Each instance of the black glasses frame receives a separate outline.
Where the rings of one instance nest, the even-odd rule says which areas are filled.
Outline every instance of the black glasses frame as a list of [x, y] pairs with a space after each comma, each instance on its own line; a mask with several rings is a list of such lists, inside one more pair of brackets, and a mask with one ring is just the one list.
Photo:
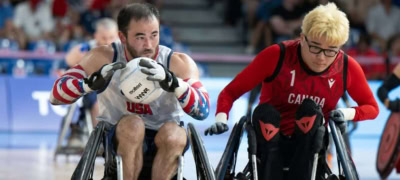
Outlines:
[[[310, 53], [317, 54], [321, 53], [323, 50], [324, 55], [328, 57], [335, 57], [338, 53], [340, 51], [337, 51], [329, 49], [324, 49], [317, 46], [310, 45], [310, 44], [306, 36], [304, 36], [308, 46], [309, 46], [309, 49]], [[334, 53], [335, 54], [330, 54], [330, 53]]]

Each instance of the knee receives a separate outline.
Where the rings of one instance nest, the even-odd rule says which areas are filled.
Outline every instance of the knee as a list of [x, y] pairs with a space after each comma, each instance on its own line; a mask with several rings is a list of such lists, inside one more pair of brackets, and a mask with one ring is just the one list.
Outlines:
[[144, 134], [145, 126], [143, 120], [139, 117], [135, 115], [129, 115], [131, 116], [126, 116], [121, 119], [117, 126], [116, 132], [117, 140], [120, 141], [124, 141], [124, 143], [132, 142], [133, 143], [138, 142], [142, 142], [144, 138]]
[[322, 125], [323, 121], [323, 115], [321, 107], [317, 104], [311, 99], [305, 99], [299, 107], [297, 111], [296, 110], [295, 125], [295, 133], [299, 135], [304, 134], [313, 134], [316, 130], [318, 128]]
[[274, 142], [278, 141], [279, 137], [280, 118], [280, 114], [272, 105], [264, 103], [265, 104], [261, 104], [256, 107], [253, 113], [252, 120], [253, 127], [255, 128], [256, 135], [259, 137], [264, 137], [264, 139], [268, 142]]
[[155, 138], [155, 143], [157, 147], [157, 148], [180, 149], [178, 150], [183, 149], [186, 145], [187, 138], [185, 130], [177, 125], [176, 123], [165, 123], [160, 129], [157, 134]]

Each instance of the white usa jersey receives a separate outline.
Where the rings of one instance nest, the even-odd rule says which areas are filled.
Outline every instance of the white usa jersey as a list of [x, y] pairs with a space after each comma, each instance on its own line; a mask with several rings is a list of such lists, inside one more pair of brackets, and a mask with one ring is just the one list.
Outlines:
[[[183, 115], [183, 111], [174, 93], [171, 93], [164, 91], [159, 98], [149, 104], [134, 103], [130, 101], [121, 94], [119, 89], [120, 81], [120, 76], [121, 70], [117, 70], [114, 74], [110, 82], [104, 91], [98, 93], [97, 97], [99, 105], [99, 113], [98, 120], [107, 121], [115, 125], [124, 115], [138, 114], [144, 121], [146, 129], [158, 130], [164, 123], [171, 121], [178, 123]], [[172, 54], [172, 50], [166, 46], [159, 45], [155, 60], [160, 63], [169, 68], [170, 58]], [[112, 45], [114, 52], [113, 62], [127, 62], [125, 55], [124, 46], [119, 42], [114, 42]]]

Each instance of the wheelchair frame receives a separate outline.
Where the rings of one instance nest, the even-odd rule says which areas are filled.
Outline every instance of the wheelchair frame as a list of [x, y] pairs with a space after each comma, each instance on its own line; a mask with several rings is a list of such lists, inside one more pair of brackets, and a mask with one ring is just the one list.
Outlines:
[[[256, 153], [256, 137], [248, 117], [247, 119], [244, 115], [240, 120], [240, 121], [235, 124], [233, 128], [225, 149], [223, 154], [220, 160], [216, 170], [216, 174], [217, 180], [234, 179], [244, 180], [251, 179], [257, 179], [257, 161], [255, 157]], [[328, 130], [332, 135], [338, 156], [337, 155], [338, 161], [339, 177], [344, 178], [350, 180], [358, 180], [359, 178], [357, 171], [348, 149], [343, 139], [343, 135], [339, 133], [340, 131], [336, 125], [333, 121], [329, 121], [329, 126]], [[237, 156], [238, 151], [243, 133], [245, 130], [247, 131], [249, 144], [249, 161], [243, 171], [236, 174], [235, 171]], [[327, 175], [328, 175], [327, 179], [331, 179], [329, 176], [333, 175], [331, 170], [326, 164], [327, 172], [326, 170]], [[314, 165], [318, 165], [315, 162]], [[315, 169], [312, 171], [316, 171], [316, 167]], [[343, 168], [343, 171], [340, 169]]]
[[[94, 171], [95, 160], [101, 144], [105, 145], [104, 146], [104, 155], [105, 163], [106, 168], [111, 165], [113, 156], [112, 151], [108, 145], [110, 143], [107, 137], [108, 132], [110, 131], [113, 125], [111, 123], [103, 121], [99, 121], [96, 127], [92, 132], [87, 143], [83, 153], [79, 162], [72, 175], [71, 180], [92, 180]], [[122, 156], [117, 155], [115, 158], [116, 163], [117, 179], [119, 180], [123, 180]], [[178, 169], [176, 177], [177, 177], [177, 180], [181, 180], [185, 178], [183, 178], [183, 156], [180, 156], [179, 159]]]
[[201, 140], [200, 135], [192, 123], [188, 123], [188, 127], [187, 127], [189, 138], [192, 148], [191, 147], [196, 167], [197, 179], [200, 180], [216, 180], [216, 178], [214, 172], [210, 163], [205, 149], [203, 143], [202, 138]]

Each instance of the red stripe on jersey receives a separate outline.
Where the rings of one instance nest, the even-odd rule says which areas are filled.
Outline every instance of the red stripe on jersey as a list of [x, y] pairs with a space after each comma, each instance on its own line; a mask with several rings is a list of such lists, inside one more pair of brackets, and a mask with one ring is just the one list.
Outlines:
[[[74, 97], [72, 98], [77, 98], [81, 96], [76, 94], [71, 90], [70, 89], [67, 84], [68, 84], [67, 81], [72, 79], [67, 79], [66, 82], [65, 80], [63, 84], [62, 82], [61, 88], [63, 92], [69, 96]], [[72, 80], [75, 81], [77, 80]]]
[[190, 85], [194, 88], [198, 88], [196, 89], [203, 87], [202, 83], [199, 81], [196, 82]]
[[57, 81], [56, 79], [56, 81], [53, 88], [53, 93], [52, 93], [54, 98], [64, 103], [68, 104], [72, 103], [71, 101], [67, 100], [62, 97], [61, 96], [58, 91], [57, 87], [60, 80], [59, 78]]
[[82, 66], [78, 64], [78, 65], [73, 66], [71, 69], [73, 68], [74, 69], [78, 69], [84, 71], [83, 67]]
[[78, 80], [74, 80], [73, 82], [72, 80], [72, 83], [75, 87], [77, 89], [82, 93], [83, 93], [83, 89], [82, 88], [79, 84], [79, 81]]
[[190, 96], [188, 104], [183, 108], [185, 112], [191, 112], [191, 109], [190, 109], [193, 104], [194, 104], [195, 100], [195, 95], [194, 93], [196, 92], [193, 92], [192, 88], [189, 87], [190, 92]]

